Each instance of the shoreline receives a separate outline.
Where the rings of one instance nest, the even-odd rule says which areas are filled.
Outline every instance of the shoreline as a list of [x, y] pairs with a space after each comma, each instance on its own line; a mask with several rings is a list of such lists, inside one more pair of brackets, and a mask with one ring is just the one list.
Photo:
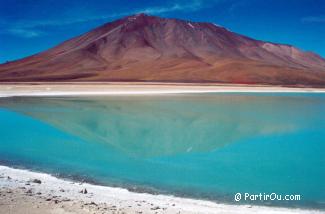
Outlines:
[[216, 85], [210, 84], [187, 84], [161, 83], [163, 84], [151, 83], [144, 84], [138, 83], [95, 83], [97, 84], [89, 83], [27, 83], [0, 83], [0, 97], [25, 96], [86, 96], [115, 95], [153, 95], [176, 94], [211, 93], [242, 93], [240, 92], [249, 93], [325, 93], [325, 88], [288, 87], [259, 85], [238, 85], [220, 84]]
[[214, 213], [325, 213], [324, 211], [293, 208], [270, 207], [253, 205], [238, 205], [217, 203], [209, 201], [177, 197], [166, 195], [155, 195], [147, 193], [141, 193], [131, 192], [122, 188], [103, 186], [77, 182], [69, 180], [60, 179], [48, 174], [26, 170], [12, 168], [0, 165], [0, 193], [1, 197], [0, 204], [0, 213], [26, 213], [26, 208], [33, 213], [59, 213], [63, 214], [80, 213], [173, 213], [186, 213], [190, 214], [199, 213], [205, 214]]

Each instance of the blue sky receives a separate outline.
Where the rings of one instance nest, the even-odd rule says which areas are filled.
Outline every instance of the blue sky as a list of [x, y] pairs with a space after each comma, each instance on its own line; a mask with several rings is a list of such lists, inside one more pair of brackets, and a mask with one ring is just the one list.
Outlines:
[[304, 50], [313, 51], [325, 57], [325, 0], [153, 0], [149, 1], [141, 0], [87, 0], [0, 0], [0, 63], [17, 59], [45, 50], [61, 42], [90, 30], [99, 25], [132, 14], [143, 12], [164, 17], [180, 18], [188, 20], [212, 22], [223, 26], [231, 30], [257, 39], [294, 45]]

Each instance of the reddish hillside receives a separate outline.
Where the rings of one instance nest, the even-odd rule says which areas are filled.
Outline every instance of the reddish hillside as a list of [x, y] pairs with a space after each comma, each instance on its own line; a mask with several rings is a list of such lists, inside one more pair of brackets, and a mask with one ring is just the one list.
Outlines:
[[145, 81], [168, 82], [201, 82], [263, 84], [325, 86], [325, 59], [311, 52], [304, 52], [292, 46], [259, 41], [232, 32], [222, 27], [209, 23], [202, 23], [156, 17], [143, 14], [131, 16], [106, 24], [78, 37], [69, 40], [49, 50], [24, 59], [0, 65], [0, 81]]

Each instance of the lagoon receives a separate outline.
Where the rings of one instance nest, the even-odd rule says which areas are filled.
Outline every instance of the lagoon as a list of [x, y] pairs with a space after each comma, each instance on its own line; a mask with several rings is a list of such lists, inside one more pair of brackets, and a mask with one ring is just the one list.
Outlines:
[[247, 201], [241, 203], [324, 209], [325, 197], [324, 187], [325, 173], [325, 111], [325, 95], [316, 93], [214, 93], [209, 94], [185, 94], [145, 96], [54, 97], [16, 97], [0, 98], [0, 160], [2, 165], [44, 172], [67, 178], [106, 185], [123, 187], [137, 191], [168, 194], [230, 203], [234, 203], [234, 196], [236, 192], [255, 194], [263, 193], [300, 194], [303, 198], [299, 201]]

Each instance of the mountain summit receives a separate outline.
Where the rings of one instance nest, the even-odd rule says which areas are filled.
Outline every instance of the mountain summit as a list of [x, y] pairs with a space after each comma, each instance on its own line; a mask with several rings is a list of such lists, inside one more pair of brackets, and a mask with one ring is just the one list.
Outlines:
[[193, 22], [175, 19], [162, 18], [143, 14], [138, 14], [120, 19], [103, 25], [87, 33], [69, 40], [51, 49], [23, 59], [0, 65], [0, 81], [141, 81], [158, 82], [233, 83], [287, 85], [325, 86], [325, 60], [316, 54], [309, 52], [304, 52], [292, 46], [261, 41], [257, 40], [235, 33], [215, 24], [202, 22]]

